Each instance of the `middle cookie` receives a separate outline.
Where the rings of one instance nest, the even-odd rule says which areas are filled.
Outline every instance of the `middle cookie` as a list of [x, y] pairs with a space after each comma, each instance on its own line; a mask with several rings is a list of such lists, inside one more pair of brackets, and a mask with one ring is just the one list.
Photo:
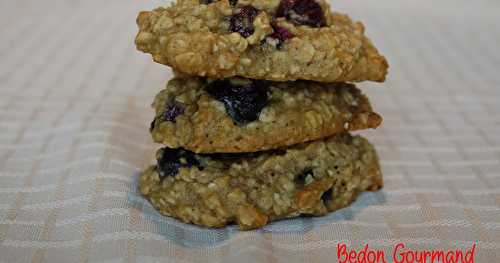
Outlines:
[[352, 84], [340, 83], [329, 84], [306, 81], [286, 82], [275, 82], [235, 78], [220, 80], [211, 80], [204, 78], [183, 76], [172, 79], [164, 90], [157, 95], [153, 104], [157, 115], [151, 126], [151, 132], [154, 140], [174, 149], [180, 147], [198, 153], [216, 153], [255, 152], [287, 146], [328, 137], [337, 133], [378, 127], [382, 121], [382, 117], [373, 111], [367, 98]]

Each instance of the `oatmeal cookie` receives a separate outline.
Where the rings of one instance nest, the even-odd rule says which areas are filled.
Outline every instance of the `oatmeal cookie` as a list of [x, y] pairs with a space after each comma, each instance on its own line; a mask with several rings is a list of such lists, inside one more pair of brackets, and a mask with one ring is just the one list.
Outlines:
[[200, 155], [185, 150], [164, 148], [157, 152], [158, 164], [148, 169], [141, 175], [139, 185], [140, 191], [160, 213], [177, 218], [185, 222], [210, 227], [221, 227], [236, 222], [242, 230], [259, 228], [271, 221], [303, 215], [320, 216], [344, 207], [353, 202], [359, 193], [370, 190], [374, 191], [382, 187], [383, 183], [376, 152], [366, 139], [345, 133], [323, 140], [297, 145], [290, 148], [258, 153], [236, 154], [220, 154]]
[[368, 80], [381, 82], [385, 80], [388, 67], [387, 61], [377, 50], [364, 33], [364, 26], [359, 22], [353, 22], [348, 16], [331, 11], [325, 0], [179, 0], [173, 6], [161, 7], [149, 12], [141, 12], [137, 19], [139, 31], [135, 41], [138, 49], [151, 54], [156, 62], [171, 66], [176, 70], [191, 75], [225, 78], [236, 76], [277, 81], [308, 80], [323, 82], [356, 82]]
[[383, 119], [378, 114], [374, 113], [367, 98], [352, 84], [339, 83], [331, 84], [307, 81], [287, 82], [274, 82], [235, 78], [220, 80], [209, 80], [197, 77], [176, 77], [169, 82], [166, 89], [158, 94], [153, 105], [156, 111], [156, 117], [151, 126], [152, 135], [155, 141], [173, 148], [181, 147], [197, 153], [234, 152], [254, 152], [286, 146], [327, 137], [337, 133], [378, 127]]

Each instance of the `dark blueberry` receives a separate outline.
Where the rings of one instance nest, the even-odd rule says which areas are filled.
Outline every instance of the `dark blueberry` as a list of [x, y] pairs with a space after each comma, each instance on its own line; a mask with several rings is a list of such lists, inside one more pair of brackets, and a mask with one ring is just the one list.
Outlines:
[[237, 124], [243, 124], [257, 120], [262, 110], [268, 103], [268, 85], [262, 81], [251, 81], [249, 84], [237, 85], [228, 80], [218, 80], [210, 83], [206, 88], [207, 92], [216, 99], [224, 103], [227, 112]]
[[[216, 1], [218, 0], [200, 0], [199, 3], [202, 4], [207, 5], [215, 2]], [[229, 2], [231, 6], [235, 6], [237, 4], [238, 0], [229, 0]]]
[[233, 32], [238, 32], [242, 36], [246, 38], [250, 36], [254, 33], [254, 29], [253, 22], [258, 13], [258, 10], [250, 6], [244, 6], [240, 8], [239, 12], [230, 17], [230, 25], [229, 30]]
[[321, 199], [325, 202], [333, 200], [332, 199], [332, 197], [333, 191], [331, 187], [330, 189], [326, 191], [322, 194]]
[[279, 49], [280, 49], [285, 41], [294, 37], [293, 33], [292, 33], [287, 29], [279, 26], [275, 23], [271, 23], [271, 25], [274, 31], [273, 33], [267, 36], [268, 39], [269, 37], [271, 41], [273, 40], [277, 41], [276, 47]]
[[313, 175], [313, 171], [310, 169], [308, 169], [304, 171], [303, 172], [296, 176], [295, 181], [296, 183], [301, 184], [305, 184], [305, 181], [308, 175]]
[[178, 116], [183, 114], [184, 112], [184, 107], [181, 105], [177, 103], [173, 102], [174, 103], [168, 103], [166, 106], [165, 111], [162, 116], [162, 119], [165, 121], [175, 122], [175, 120]]
[[278, 17], [283, 17], [297, 25], [305, 25], [313, 27], [322, 27], [326, 25], [326, 20], [323, 11], [321, 7], [318, 3], [313, 0], [281, 0], [280, 4], [277, 10], [276, 15]]
[[274, 23], [272, 25], [274, 31], [270, 36], [274, 38], [278, 39], [283, 42], [286, 41], [286, 40], [294, 37], [293, 33], [291, 33], [288, 29], [281, 27]]
[[179, 168], [185, 167], [188, 168], [195, 166], [202, 170], [203, 168], [199, 162], [195, 157], [194, 153], [181, 149], [177, 149], [163, 148], [157, 161], [158, 173], [160, 174], [160, 178], [163, 179], [169, 176], [176, 176], [178, 172]]

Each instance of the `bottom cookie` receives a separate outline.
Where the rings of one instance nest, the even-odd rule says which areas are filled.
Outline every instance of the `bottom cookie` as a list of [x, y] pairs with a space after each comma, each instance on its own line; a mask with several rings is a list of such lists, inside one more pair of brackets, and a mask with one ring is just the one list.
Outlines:
[[179, 149], [174, 150], [166, 148], [159, 150], [157, 154], [158, 163], [145, 171], [140, 178], [140, 191], [160, 213], [177, 218], [185, 222], [210, 227], [221, 227], [235, 222], [243, 230], [259, 228], [271, 221], [303, 215], [320, 216], [344, 207], [352, 203], [360, 192], [377, 190], [383, 186], [382, 178], [377, 155], [372, 145], [364, 138], [345, 133], [323, 140], [297, 145], [289, 148], [258, 153], [236, 154], [216, 154], [202, 155]]

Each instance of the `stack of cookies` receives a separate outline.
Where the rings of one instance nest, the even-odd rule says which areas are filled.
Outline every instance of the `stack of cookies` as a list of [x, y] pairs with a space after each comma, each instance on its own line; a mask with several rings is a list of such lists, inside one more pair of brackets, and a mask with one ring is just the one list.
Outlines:
[[372, 145], [363, 137], [351, 135], [350, 131], [379, 127], [383, 119], [372, 108], [368, 100], [352, 83], [363, 81], [384, 81], [389, 66], [364, 33], [363, 25], [342, 14], [332, 12], [325, 0], [179, 0], [171, 6], [140, 13], [137, 20], [140, 30], [136, 39], [137, 49], [151, 54], [156, 62], [171, 66], [176, 75], [156, 97], [153, 104], [156, 114], [151, 129], [153, 140], [165, 146], [156, 153], [157, 163], [142, 174], [140, 180], [140, 191], [162, 214], [180, 219], [185, 222], [210, 227], [220, 227], [236, 222], [242, 230], [259, 228], [274, 220], [302, 216], [320, 216], [349, 205], [360, 192], [380, 189], [383, 183], [377, 155]]

